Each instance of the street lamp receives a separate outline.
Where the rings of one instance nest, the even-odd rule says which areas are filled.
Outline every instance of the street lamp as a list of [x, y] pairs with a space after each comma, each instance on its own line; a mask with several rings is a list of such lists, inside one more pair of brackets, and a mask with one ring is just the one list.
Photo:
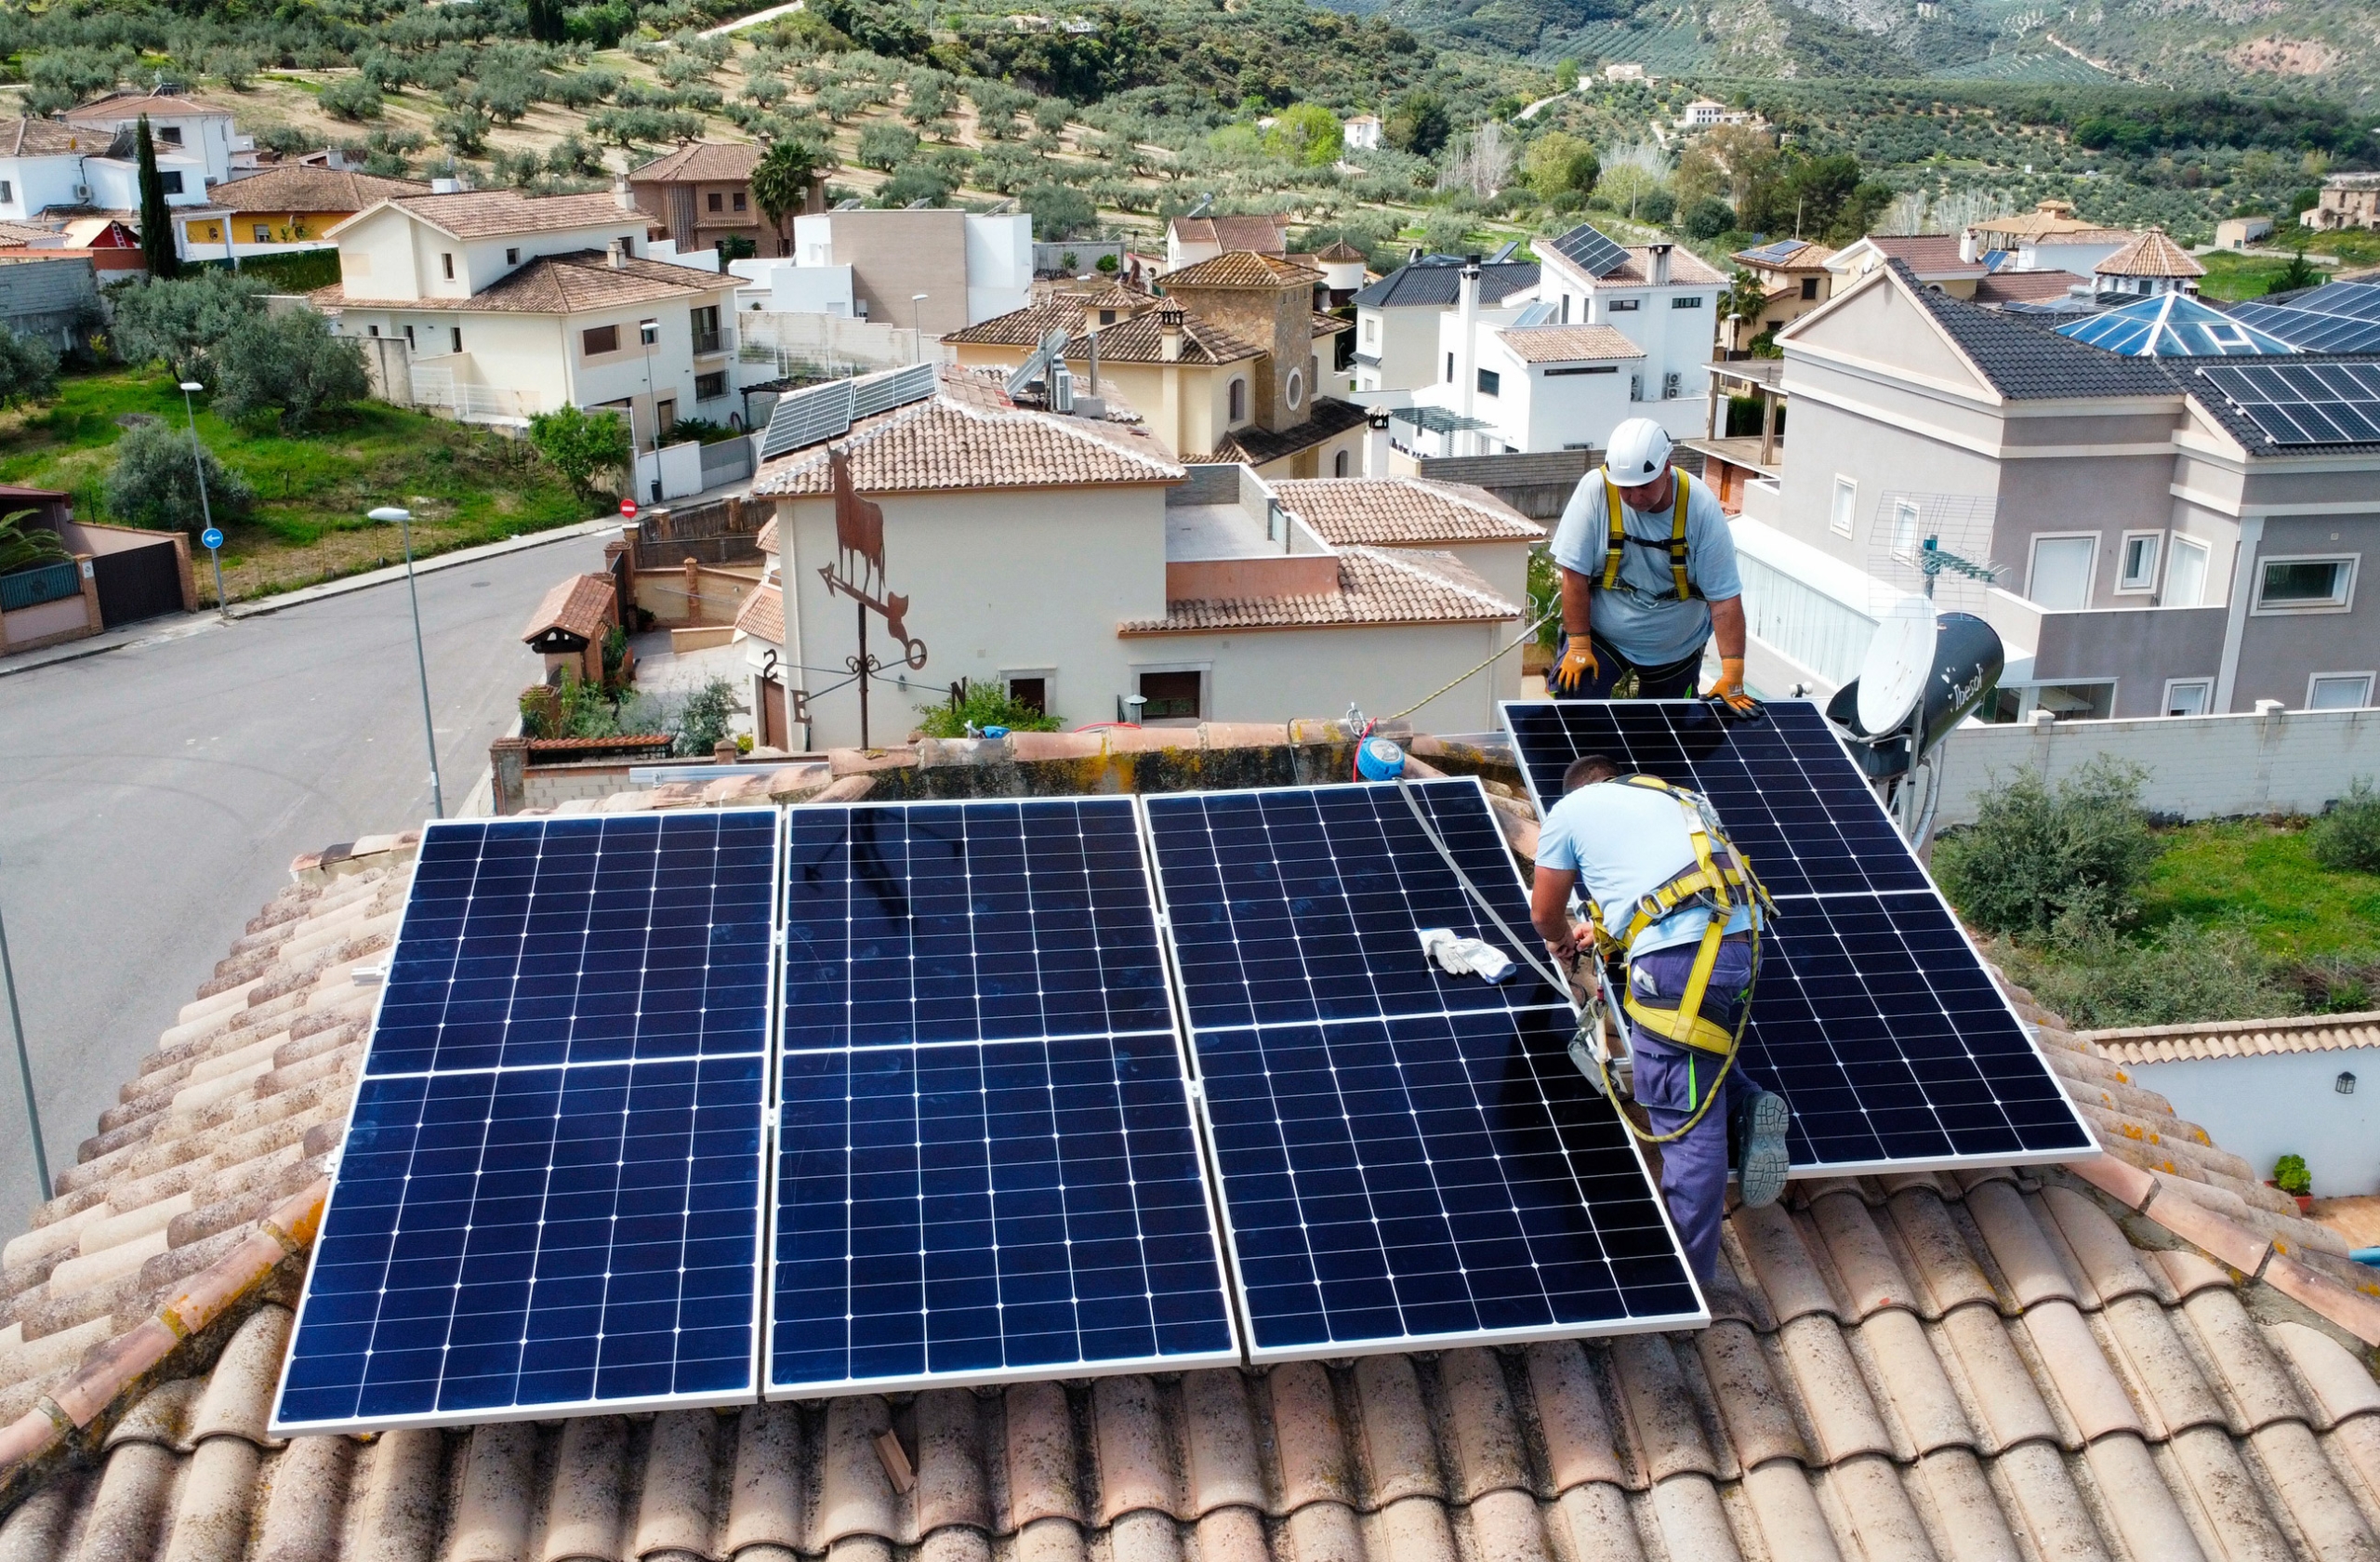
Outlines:
[[649, 415], [652, 420], [651, 442], [655, 466], [650, 496], [651, 500], [657, 503], [662, 497], [661, 480], [658, 455], [661, 430], [657, 400], [654, 385], [651, 351], [658, 338], [658, 320], [646, 319], [640, 322], [640, 338], [643, 355], [647, 383]]
[[913, 310], [913, 331], [914, 346], [917, 361], [922, 362], [921, 304], [930, 297], [927, 293], [920, 292], [911, 296]]
[[4, 979], [20, 1068], [33, 1158], [41, 1187], [40, 1198], [46, 1201], [53, 1195], [30, 1062], [5, 933], [5, 927], [0, 925], [0, 979]]
[[383, 523], [400, 523], [405, 558], [408, 589], [411, 602], [427, 747], [430, 764], [430, 777], [433, 793], [433, 818], [443, 818], [443, 793], [431, 712], [414, 566], [409, 533], [410, 510], [401, 507], [383, 507], [368, 511], [368, 519]]
[[[204, 475], [203, 454], [195, 428], [192, 394], [205, 389], [201, 382], [184, 381], [178, 385], [184, 394], [193, 455], [193, 465], [197, 479], [205, 534], [214, 535], [210, 506]], [[218, 615], [226, 611], [218, 548], [210, 544], [209, 549], [213, 563], [218, 600]]]

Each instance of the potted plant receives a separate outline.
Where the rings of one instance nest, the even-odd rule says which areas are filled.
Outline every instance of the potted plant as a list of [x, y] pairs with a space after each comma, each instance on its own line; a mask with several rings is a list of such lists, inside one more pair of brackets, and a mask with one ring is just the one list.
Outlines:
[[2309, 1212], [2313, 1202], [2310, 1191], [2310, 1174], [2303, 1158], [2295, 1154], [2286, 1154], [2278, 1158], [2268, 1185], [2294, 1198], [2302, 1214]]

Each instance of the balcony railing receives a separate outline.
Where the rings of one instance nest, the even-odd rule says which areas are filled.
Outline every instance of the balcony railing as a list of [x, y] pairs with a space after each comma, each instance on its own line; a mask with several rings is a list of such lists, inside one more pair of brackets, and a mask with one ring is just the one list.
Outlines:
[[733, 332], [725, 329], [716, 329], [708, 331], [695, 330], [693, 336], [693, 352], [698, 356], [718, 354], [730, 350], [733, 345]]

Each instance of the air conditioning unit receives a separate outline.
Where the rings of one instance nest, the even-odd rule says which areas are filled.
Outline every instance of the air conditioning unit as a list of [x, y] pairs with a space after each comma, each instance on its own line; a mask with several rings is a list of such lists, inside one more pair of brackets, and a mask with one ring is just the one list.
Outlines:
[[79, 203], [87, 203], [91, 198], [90, 188], [86, 185], [77, 184], [73, 190], [74, 199]]

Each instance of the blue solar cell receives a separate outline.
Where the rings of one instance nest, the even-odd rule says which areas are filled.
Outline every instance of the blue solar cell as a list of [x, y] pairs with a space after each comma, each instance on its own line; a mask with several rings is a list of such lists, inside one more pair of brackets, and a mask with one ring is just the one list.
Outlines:
[[274, 1425], [295, 1431], [483, 1419], [494, 1412], [734, 1402], [754, 1389], [763, 1060], [760, 1055], [367, 1078], [362, 1084], [297, 1329]]
[[1511, 702], [1501, 708], [1540, 813], [1561, 795], [1561, 775], [1575, 758], [1600, 752], [1641, 772], [1703, 793], [1773, 896], [1924, 889], [1929, 881], [1814, 705], [1802, 701], [1773, 701], [1758, 721], [1738, 722], [1720, 718], [1705, 701], [1606, 701]]
[[[1446, 973], [1419, 957], [1418, 928], [1448, 927], [1511, 951], [1513, 941], [1488, 920], [1433, 848], [1398, 789], [1388, 785], [1150, 796], [1144, 804], [1191, 1025], [1196, 1028], [1477, 1009], [1560, 1005], [1568, 1001], [1525, 966], [1501, 987]], [[1527, 937], [1527, 911], [1508, 851], [1474, 782], [1428, 782], [1411, 788], [1475, 884], [1491, 896], [1513, 932]]]
[[1702, 1308], [1673, 1235], [1620, 1120], [1571, 1065], [1565, 1052], [1573, 1023], [1567, 1012], [1542, 1009], [1199, 1031], [1197, 1051], [1254, 1359], [1274, 1360], [1445, 1342], [1691, 1326]]
[[1238, 1360], [1175, 1038], [1170, 1034], [789, 1053], [784, 1062], [770, 1389], [789, 1394], [1130, 1369], [1227, 1364]]
[[785, 1037], [787, 1049], [1094, 1034], [1170, 1027], [1171, 1016], [1135, 815], [1128, 798], [800, 809], [791, 815], [786, 894], [787, 938]]

